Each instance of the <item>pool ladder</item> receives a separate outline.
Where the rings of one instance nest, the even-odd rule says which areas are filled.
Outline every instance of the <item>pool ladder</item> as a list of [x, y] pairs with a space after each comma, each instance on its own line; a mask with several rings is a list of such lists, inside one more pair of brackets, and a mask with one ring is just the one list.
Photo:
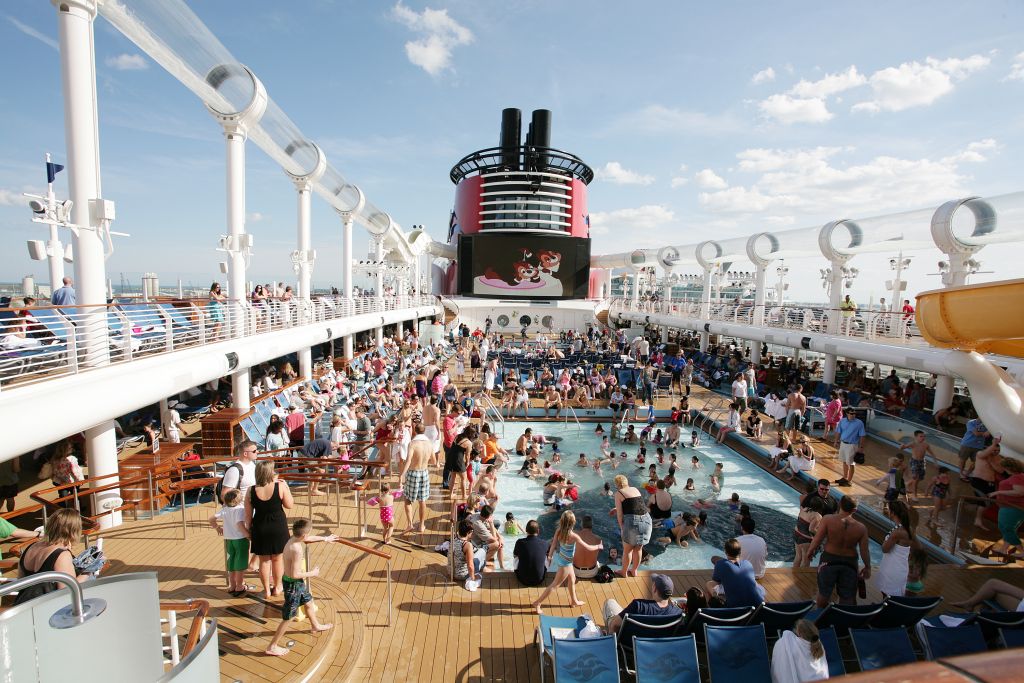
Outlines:
[[728, 409], [728, 406], [731, 401], [723, 397], [716, 397], [705, 405], [703, 410], [698, 413], [698, 417], [694, 421], [694, 425], [698, 427], [705, 432], [711, 434], [709, 428], [716, 420], [720, 416]]

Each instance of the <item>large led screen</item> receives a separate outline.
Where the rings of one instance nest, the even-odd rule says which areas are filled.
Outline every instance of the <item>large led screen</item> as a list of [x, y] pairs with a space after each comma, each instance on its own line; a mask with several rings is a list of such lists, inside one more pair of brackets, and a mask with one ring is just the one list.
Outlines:
[[532, 234], [511, 235], [507, 234], [478, 234], [470, 236], [459, 236], [459, 254], [460, 290], [463, 295], [499, 298], [561, 299], [586, 298], [588, 292], [590, 249], [590, 240], [586, 238], [560, 237]]

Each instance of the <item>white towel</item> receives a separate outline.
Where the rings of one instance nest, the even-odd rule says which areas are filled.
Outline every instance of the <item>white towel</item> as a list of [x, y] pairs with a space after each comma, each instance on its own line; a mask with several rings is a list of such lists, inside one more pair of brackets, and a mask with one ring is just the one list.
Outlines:
[[772, 651], [771, 670], [773, 683], [801, 683], [829, 679], [828, 665], [825, 658], [812, 659], [810, 652], [810, 643], [800, 638], [793, 631], [785, 631], [776, 643]]

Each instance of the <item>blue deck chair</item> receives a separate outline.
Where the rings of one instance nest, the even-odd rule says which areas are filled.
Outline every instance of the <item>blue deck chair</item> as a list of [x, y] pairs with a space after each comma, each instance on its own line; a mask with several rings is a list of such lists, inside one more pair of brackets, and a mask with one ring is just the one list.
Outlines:
[[261, 432], [250, 416], [241, 422], [240, 426], [248, 439], [258, 444], [261, 450], [265, 448], [264, 432]]
[[998, 642], [1002, 647], [1007, 649], [1024, 647], [1024, 630], [1011, 628], [1004, 629], [1000, 628], [998, 631]]
[[853, 605], [839, 605], [834, 603], [829, 605], [815, 618], [814, 623], [819, 629], [825, 627], [834, 627], [838, 637], [843, 638], [847, 636], [850, 629], [866, 627], [871, 620], [883, 610], [883, 604]]
[[832, 627], [819, 629], [819, 638], [824, 648], [828, 665], [830, 679], [845, 675], [846, 671], [844, 662], [838, 639]]
[[883, 609], [867, 624], [871, 628], [913, 628], [916, 624], [941, 603], [942, 597], [929, 597], [893, 596], [886, 599], [883, 604]]
[[991, 611], [979, 612], [973, 621], [980, 625], [987, 641], [997, 641], [1000, 630], [1024, 630], [1024, 612]]
[[693, 636], [658, 638], [634, 638], [633, 649], [635, 660], [636, 683], [700, 683], [699, 665], [695, 640]]
[[806, 616], [814, 606], [814, 600], [790, 602], [762, 603], [748, 621], [747, 625], [763, 624], [768, 639], [776, 639], [782, 631], [790, 630], [794, 627], [795, 623]]
[[707, 656], [709, 679], [712, 683], [719, 681], [727, 683], [738, 681], [745, 683], [770, 683], [771, 677], [768, 651], [762, 625], [746, 626], [718, 626], [704, 625], [704, 637], [707, 644]]
[[950, 627], [925, 627], [919, 631], [926, 658], [931, 660], [987, 651], [987, 645], [980, 624], [971, 624], [966, 626]]
[[690, 618], [684, 627], [684, 631], [695, 636], [699, 644], [703, 644], [704, 626], [745, 626], [756, 608], [752, 607], [726, 607], [724, 608], [700, 608]]
[[672, 391], [672, 377], [671, 373], [660, 373], [657, 377], [654, 394], [655, 398], [661, 395], [671, 395]]
[[597, 638], [579, 639], [557, 639], [553, 640], [554, 678], [557, 683], [616, 683], [620, 681], [614, 634]]
[[916, 662], [917, 658], [906, 630], [898, 628], [890, 629], [854, 629], [849, 631], [857, 661], [862, 671], [869, 671], [887, 667]]
[[538, 626], [534, 634], [534, 642], [538, 647], [538, 653], [540, 665], [541, 679], [543, 683], [544, 677], [546, 659], [553, 658], [553, 641], [551, 633], [551, 628], [576, 628], [578, 617], [561, 617], [540, 615]]
[[648, 639], [664, 638], [676, 635], [677, 629], [684, 619], [683, 614], [672, 616], [626, 616], [617, 635], [618, 645], [621, 655], [621, 660], [626, 671], [632, 674], [636, 671], [629, 668], [634, 659], [633, 647], [635, 638]]

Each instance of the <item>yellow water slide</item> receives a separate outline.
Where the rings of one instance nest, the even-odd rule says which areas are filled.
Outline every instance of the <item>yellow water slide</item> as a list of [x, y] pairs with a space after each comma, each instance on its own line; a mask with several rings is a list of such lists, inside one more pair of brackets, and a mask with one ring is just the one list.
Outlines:
[[1024, 384], [980, 354], [989, 353], [1024, 359], [1024, 278], [984, 284], [962, 286], [920, 293], [917, 298], [917, 324], [923, 337], [935, 347], [953, 349], [943, 362], [949, 372], [962, 378], [967, 382], [975, 409], [991, 433], [1002, 433], [1004, 447], [1024, 456]]

